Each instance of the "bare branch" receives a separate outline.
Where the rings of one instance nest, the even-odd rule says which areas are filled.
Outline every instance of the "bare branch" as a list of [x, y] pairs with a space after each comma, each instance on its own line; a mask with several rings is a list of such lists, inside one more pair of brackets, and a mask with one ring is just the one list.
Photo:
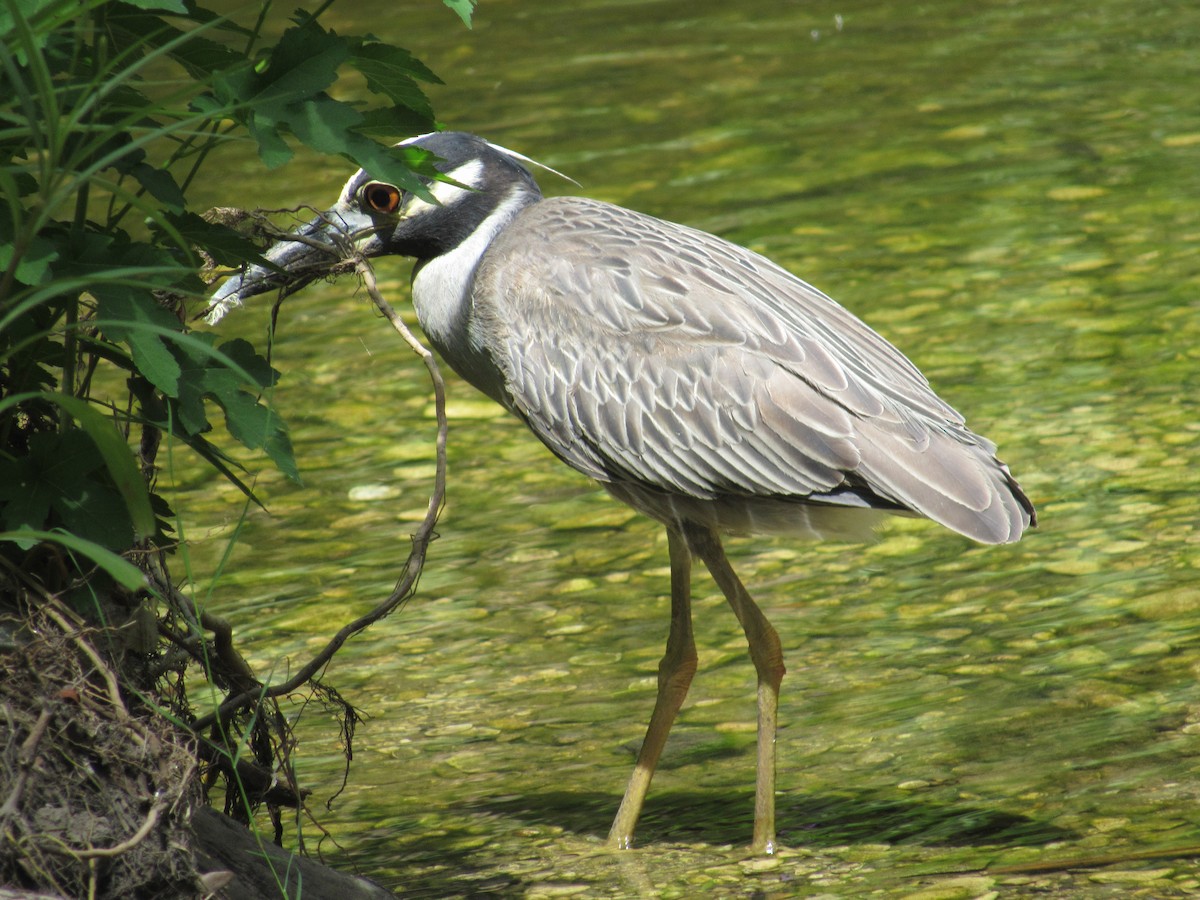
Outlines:
[[[293, 692], [312, 679], [324, 668], [348, 639], [388, 615], [405, 602], [415, 589], [424, 565], [429, 545], [436, 536], [435, 528], [444, 502], [446, 474], [446, 450], [448, 426], [445, 408], [445, 384], [434, 356], [412, 333], [380, 292], [372, 268], [366, 259], [355, 253], [352, 241], [356, 235], [339, 234], [335, 238], [343, 260], [350, 261], [375, 305], [423, 361], [432, 383], [437, 427], [435, 475], [434, 484], [425, 516], [412, 537], [413, 546], [401, 576], [391, 594], [368, 613], [346, 624], [335, 634], [321, 651], [285, 681], [278, 684], [245, 690], [226, 700], [214, 711], [198, 719], [192, 727], [198, 733], [206, 730], [219, 720], [223, 726], [241, 709], [261, 699], [276, 697]], [[321, 247], [333, 251], [329, 244], [321, 243]], [[294, 234], [287, 239], [299, 239]]]

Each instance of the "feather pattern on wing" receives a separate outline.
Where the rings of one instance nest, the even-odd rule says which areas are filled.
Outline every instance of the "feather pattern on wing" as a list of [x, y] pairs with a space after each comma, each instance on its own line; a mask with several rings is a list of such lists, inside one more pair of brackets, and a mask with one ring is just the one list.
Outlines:
[[1030, 521], [1032, 508], [987, 440], [966, 429], [962, 416], [933, 393], [923, 375], [895, 348], [830, 298], [759, 255], [708, 234], [592, 200], [560, 197], [531, 204], [495, 237], [475, 273], [469, 317], [472, 341], [495, 365], [502, 384], [483, 386], [525, 420], [542, 441], [574, 468], [609, 485], [615, 494], [662, 495], [713, 503], [771, 501], [833, 507], [867, 507], [920, 513], [981, 542], [1015, 541]]

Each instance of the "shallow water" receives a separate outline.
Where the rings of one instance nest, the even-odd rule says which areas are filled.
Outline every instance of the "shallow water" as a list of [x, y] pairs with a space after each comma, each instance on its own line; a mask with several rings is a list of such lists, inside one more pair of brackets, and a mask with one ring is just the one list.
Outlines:
[[[1189, 3], [964, 3], [592, 2], [568, 4], [485, 2], [470, 33], [437, 3], [360, 3], [337, 30], [370, 30], [408, 46], [448, 82], [430, 93], [443, 121], [535, 156], [583, 184], [539, 178], [548, 193], [585, 193], [708, 230], [763, 252], [830, 293], [902, 348], [975, 429], [993, 438], [1038, 507], [1042, 525], [1016, 546], [981, 547], [924, 521], [892, 520], [874, 546], [732, 540], [734, 564], [782, 633], [789, 668], [780, 709], [779, 828], [783, 849], [773, 860], [748, 857], [753, 787], [754, 678], [739, 627], [706, 577], [695, 578], [700, 672], [663, 758], [632, 853], [612, 855], [602, 845], [650, 711], [668, 617], [668, 570], [662, 529], [615, 504], [469, 387], [451, 380], [450, 497], [416, 599], [339, 652], [326, 680], [372, 717], [358, 732], [349, 787], [326, 809], [342, 778], [336, 728], [310, 708], [298, 725], [300, 771], [340, 859], [412, 896], [474, 894], [591, 896], [784, 895], [930, 895], [1178, 896], [1200, 891], [1197, 868], [1200, 731], [1200, 415], [1200, 109], [1191, 97], [1200, 45], [1200, 9]], [[391, 590], [430, 492], [433, 430], [429, 387], [421, 365], [348, 282], [316, 285], [286, 302], [274, 355], [285, 376], [274, 401], [291, 425], [305, 485], [288, 484], [261, 460], [248, 460], [269, 511], [252, 510], [212, 598], [261, 672], [285, 672]], [[299, 161], [269, 176], [231, 153], [228, 178], [207, 187], [213, 203], [330, 204], [349, 172]], [[237, 494], [178, 457], [175, 474], [196, 571], [211, 572], [244, 508]], [[222, 334], [263, 338], [266, 304], [223, 321]], [[404, 304], [409, 264], [399, 259], [377, 267], [387, 296]], [[969, 873], [974, 869], [1086, 860], [1108, 865], [1047, 871]]]

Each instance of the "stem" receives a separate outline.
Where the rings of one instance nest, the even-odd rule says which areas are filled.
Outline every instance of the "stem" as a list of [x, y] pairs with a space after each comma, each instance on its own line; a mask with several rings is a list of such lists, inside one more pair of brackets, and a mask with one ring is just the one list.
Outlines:
[[422, 571], [429, 546], [436, 535], [435, 529], [445, 499], [447, 434], [448, 426], [445, 405], [445, 384], [434, 356], [412, 333], [380, 292], [369, 262], [357, 256], [353, 261], [365, 288], [377, 307], [424, 362], [432, 382], [437, 430], [435, 449], [436, 456], [434, 485], [425, 516], [412, 538], [412, 549], [400, 578], [391, 594], [368, 613], [344, 625], [314, 657], [291, 677], [282, 683], [245, 690], [223, 702], [216, 710], [198, 719], [191, 727], [198, 734], [219, 723], [223, 728], [239, 710], [255, 702], [293, 692], [320, 672], [348, 639], [393, 612], [412, 595]]
[[[76, 396], [76, 376], [78, 361], [78, 351], [77, 326], [79, 315], [79, 295], [65, 295], [65, 325], [63, 341], [63, 371], [61, 389], [70, 396]], [[72, 225], [72, 243], [81, 247], [84, 228], [86, 224], [87, 210], [90, 193], [89, 182], [83, 182], [76, 196], [75, 216]], [[60, 424], [65, 429], [67, 420], [64, 418]]]

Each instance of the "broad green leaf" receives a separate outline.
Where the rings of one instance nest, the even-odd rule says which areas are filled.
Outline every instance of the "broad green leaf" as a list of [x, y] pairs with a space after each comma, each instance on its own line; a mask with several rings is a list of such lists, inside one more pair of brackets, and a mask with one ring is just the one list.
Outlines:
[[287, 104], [314, 96], [324, 91], [336, 81], [338, 68], [349, 58], [350, 48], [348, 41], [310, 21], [301, 26], [288, 29], [272, 49], [265, 71], [253, 80], [253, 96], [244, 98], [253, 104], [255, 113], [262, 112], [271, 117], [277, 116]]
[[362, 120], [355, 130], [361, 134], [377, 135], [393, 141], [397, 135], [416, 135], [434, 130], [434, 125], [430, 119], [402, 106], [387, 106], [374, 108], [362, 111]]
[[406, 107], [432, 120], [434, 113], [429, 101], [416, 82], [416, 77], [441, 84], [439, 79], [422, 64], [416, 61], [408, 51], [380, 43], [368, 43], [354, 49], [350, 62], [365, 75], [369, 90], [388, 96], [394, 104]]
[[153, 290], [172, 288], [193, 271], [177, 262], [165, 249], [147, 243], [130, 241], [119, 231], [115, 237], [101, 233], [85, 232], [76, 239], [66, 232], [59, 237], [60, 262], [55, 265], [55, 274], [61, 280], [77, 277], [96, 299], [101, 319], [106, 319], [105, 334], [129, 344], [137, 365], [158, 388], [171, 396], [178, 391], [178, 365], [164, 340], [164, 334], [182, 330], [180, 320], [158, 302]]
[[[245, 482], [233, 471], [233, 467], [240, 467], [222, 449], [208, 441], [202, 434], [190, 432], [182, 426], [178, 416], [178, 402], [167, 398], [165, 402], [144, 379], [134, 378], [130, 380], [130, 390], [139, 403], [142, 419], [182, 442], [258, 506], [266, 508]], [[155, 494], [151, 501], [161, 500]], [[206, 420], [203, 428], [208, 429]]]
[[173, 212], [180, 212], [186, 207], [186, 200], [181, 190], [170, 172], [145, 163], [140, 163], [129, 168], [128, 173], [153, 197]]
[[[175, 419], [187, 434], [202, 434], [210, 429], [204, 402], [206, 396], [213, 392], [210, 382], [216, 379], [212, 375], [212, 368], [219, 365], [210, 354], [199, 352], [196, 347], [176, 347], [180, 362], [179, 390], [175, 396]], [[207, 333], [198, 333], [191, 336], [210, 346], [215, 342], [215, 336]]]
[[[179, 396], [175, 414], [181, 426], [191, 434], [199, 434], [208, 428], [204, 399], [211, 399], [223, 409], [230, 434], [250, 449], [264, 450], [280, 470], [291, 479], [299, 481], [299, 476], [285, 424], [278, 414], [261, 403], [246, 387], [245, 377], [250, 376], [254, 389], [263, 390], [276, 382], [278, 374], [248, 342], [237, 339], [220, 345], [216, 350], [230, 362], [228, 364], [200, 347], [181, 344], [176, 347], [182, 361]], [[215, 335], [200, 333], [189, 336], [197, 340], [215, 341]]]
[[399, 77], [392, 73], [381, 73], [390, 76], [386, 82], [380, 78], [381, 70], [379, 66], [368, 63], [357, 66], [367, 78], [369, 89], [376, 93], [386, 94], [393, 104], [407, 108], [433, 121], [433, 109], [428, 99], [413, 79]]
[[353, 47], [351, 61], [356, 66], [358, 58], [372, 60], [392, 71], [433, 84], [445, 84], [431, 69], [405, 49], [378, 41], [370, 40]]
[[472, 27], [472, 16], [476, 0], [443, 0], [444, 4], [456, 13], [469, 29]]
[[250, 239], [225, 225], [209, 222], [195, 213], [187, 212], [180, 214], [167, 214], [166, 219], [186, 240], [208, 253], [218, 265], [235, 266], [245, 263], [264, 264], [259, 247]]
[[299, 473], [296, 466], [292, 446], [283, 422], [276, 412], [260, 403], [245, 390], [221, 393], [216, 399], [225, 412], [226, 424], [230, 434], [250, 449], [263, 449], [282, 472], [294, 481], [299, 481]]
[[134, 530], [134, 540], [139, 541], [155, 534], [156, 522], [145, 480], [126, 441], [111, 420], [101, 414], [89, 403], [78, 398], [56, 393], [47, 393], [44, 398], [61, 406], [88, 433], [102, 457], [114, 484], [123, 500]]
[[217, 349], [243, 372], [251, 377], [256, 387], [264, 389], [274, 385], [278, 381], [279, 373], [269, 363], [248, 341], [241, 339], [234, 339], [221, 344]]
[[78, 537], [92, 541], [114, 552], [119, 552], [132, 548], [135, 534], [124, 500], [112, 486], [94, 477], [89, 477], [80, 492], [70, 495], [61, 495], [55, 498], [54, 508], [64, 528]]
[[[319, 94], [335, 82], [339, 66], [349, 58], [350, 42], [310, 22], [287, 30], [273, 48], [262, 72], [244, 67], [222, 72], [213, 80], [217, 103], [214, 108], [225, 110], [244, 124], [258, 145], [260, 157], [268, 167], [274, 168], [288, 161], [293, 153], [279, 133], [297, 109], [295, 105]], [[202, 98], [200, 109], [214, 105]]]
[[234, 114], [226, 102], [211, 93], [202, 93], [193, 98], [188, 106], [190, 110], [201, 113], [213, 119], [231, 118]]
[[362, 115], [350, 105], [332, 99], [325, 95], [292, 104], [287, 108], [286, 123], [295, 136], [308, 146], [323, 153], [334, 154], [347, 154], [353, 142], [367, 140], [351, 131], [362, 122]]
[[[157, 387], [169, 396], [178, 396], [180, 389], [180, 366], [158, 330], [164, 328], [180, 329], [180, 323], [174, 315], [159, 305], [152, 292], [120, 284], [98, 285], [93, 292], [97, 298], [101, 317], [109, 323], [104, 327], [107, 334], [128, 344], [138, 369]], [[147, 329], [144, 325], [154, 325], [157, 329]]]
[[26, 456], [14, 459], [0, 460], [0, 518], [5, 529], [32, 528], [41, 528], [46, 525], [55, 496], [55, 489], [39, 476], [39, 457]]
[[[138, 44], [146, 48], [165, 49], [168, 56], [184, 67], [195, 79], [206, 80], [214, 73], [241, 66], [248, 68], [250, 63], [242, 53], [208, 38], [200, 33], [200, 29], [192, 29], [186, 32], [170, 25], [160, 16], [149, 14], [125, 5], [109, 4], [105, 21], [110, 34], [125, 38], [130, 45]], [[245, 37], [250, 33], [229, 20], [221, 20], [212, 13], [194, 6], [188, 18], [205, 26], [211, 25]]]
[[2, 496], [8, 501], [1, 512], [6, 529], [62, 525], [72, 532], [116, 551], [127, 549], [133, 545], [134, 533], [131, 517], [120, 495], [105, 479], [93, 473], [103, 472], [105, 462], [91, 436], [82, 430], [71, 429], [61, 432], [41, 432], [30, 437], [28, 454], [20, 459], [7, 473], [12, 480], [5, 485]]
[[[288, 123], [296, 137], [309, 146], [323, 153], [343, 155], [378, 178], [386, 180], [420, 196], [429, 198], [428, 189], [412, 170], [413, 165], [424, 165], [432, 158], [427, 152], [407, 147], [387, 147], [354, 130], [363, 123], [361, 114], [350, 106], [323, 95], [297, 105]], [[425, 172], [437, 173], [426, 165]]]
[[[39, 285], [46, 281], [49, 276], [51, 264], [60, 256], [55, 242], [36, 235], [20, 256], [14, 274], [17, 281], [27, 285]], [[6, 271], [11, 264], [17, 249], [10, 239], [0, 239], [0, 272]]]
[[121, 585], [130, 590], [146, 589], [148, 585], [145, 573], [126, 560], [96, 543], [65, 532], [31, 529], [27, 528], [0, 532], [0, 541], [12, 541], [23, 549], [28, 549], [41, 542], [52, 542], [57, 543], [88, 558], [106, 572]]
[[265, 120], [261, 117], [257, 117], [248, 124], [248, 130], [257, 143], [260, 158], [268, 168], [276, 168], [291, 160], [293, 152], [284, 139], [280, 136], [278, 124], [269, 120]]

